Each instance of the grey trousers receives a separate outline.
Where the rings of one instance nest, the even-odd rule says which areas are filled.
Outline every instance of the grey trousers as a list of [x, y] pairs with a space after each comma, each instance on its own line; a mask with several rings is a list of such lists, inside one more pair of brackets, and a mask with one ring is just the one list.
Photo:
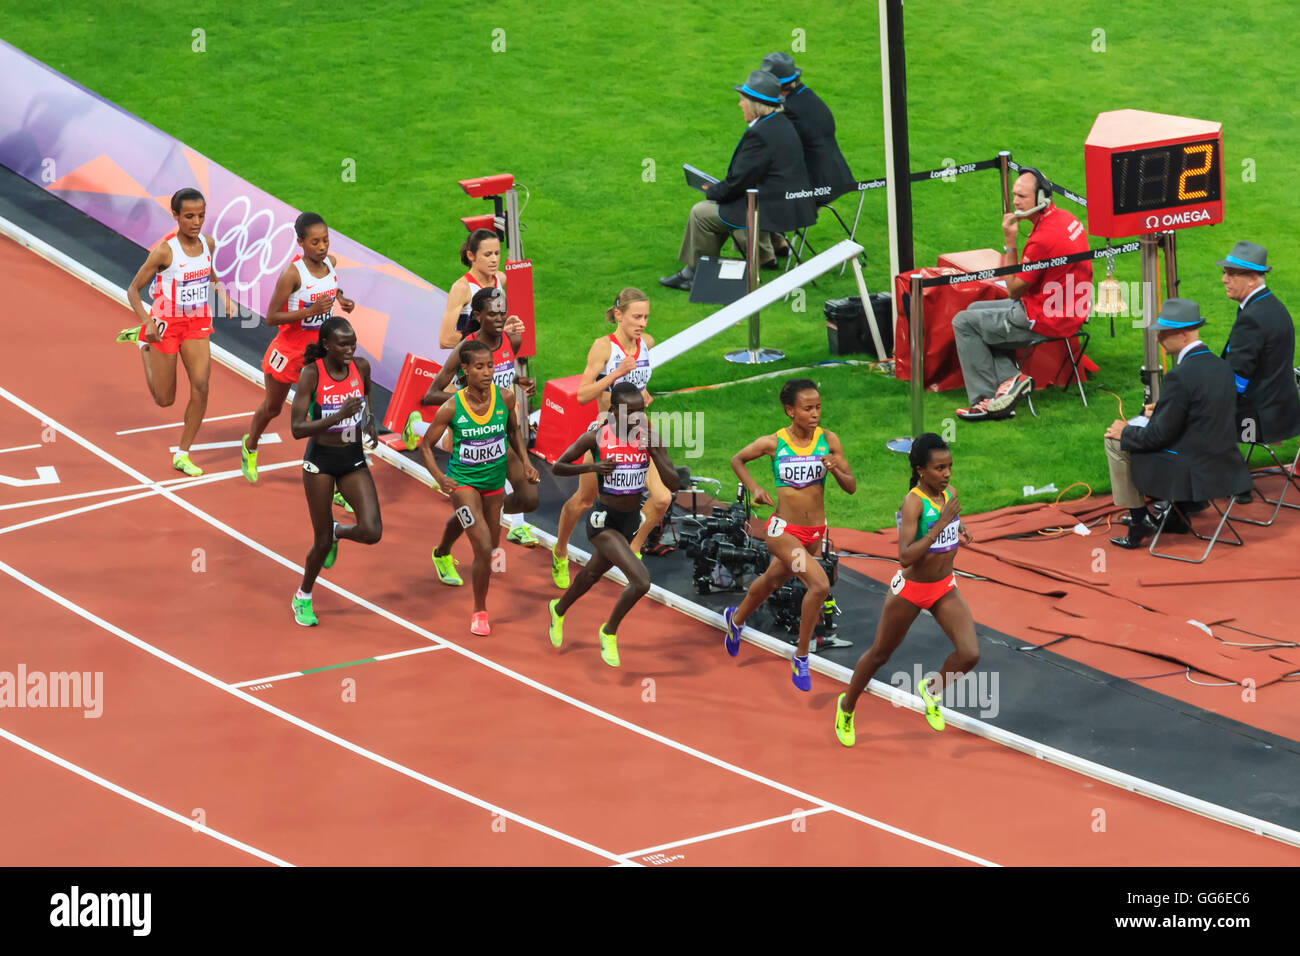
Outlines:
[[1032, 332], [1023, 304], [1016, 300], [1000, 299], [974, 302], [953, 318], [952, 329], [969, 401], [973, 405], [981, 399], [992, 397], [1000, 384], [1016, 374], [1016, 366], [1008, 350], [995, 353], [994, 349], [1011, 350], [1022, 348], [1046, 338]]
[[[719, 218], [717, 202], [702, 201], [695, 204], [690, 211], [678, 260], [684, 265], [695, 268], [701, 256], [717, 257], [728, 236], [732, 235], [742, 250], [747, 247], [747, 229], [734, 229]], [[760, 263], [772, 260], [775, 256], [770, 232], [759, 230], [758, 257]]]
[[1145, 507], [1146, 497], [1137, 489], [1132, 480], [1130, 464], [1130, 453], [1122, 449], [1120, 441], [1111, 437], [1104, 440], [1112, 489], [1112, 493], [1115, 505], [1122, 508], [1133, 509]]

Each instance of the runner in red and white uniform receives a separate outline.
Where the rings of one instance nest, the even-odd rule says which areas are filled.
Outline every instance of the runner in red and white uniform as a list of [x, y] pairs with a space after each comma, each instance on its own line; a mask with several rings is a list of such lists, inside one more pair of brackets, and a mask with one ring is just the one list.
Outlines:
[[[461, 248], [460, 261], [470, 269], [455, 281], [448, 292], [446, 307], [439, 326], [439, 347], [453, 349], [468, 332], [472, 331], [471, 301], [474, 294], [482, 288], [506, 288], [506, 275], [500, 271], [500, 242], [495, 232], [485, 229], [477, 229], [472, 232]], [[523, 321], [517, 316], [510, 315], [506, 328], [507, 333], [522, 335], [524, 331]]]
[[[652, 372], [650, 352], [655, 340], [644, 332], [648, 319], [649, 306], [647, 295], [636, 288], [625, 288], [617, 296], [613, 306], [606, 311], [606, 320], [616, 325], [616, 332], [597, 338], [589, 351], [587, 362], [577, 393], [579, 404], [598, 401], [601, 412], [608, 412], [610, 391], [617, 382], [627, 381], [641, 391], [646, 407], [653, 401], [647, 389]], [[552, 577], [558, 587], [567, 588], [569, 584], [567, 545], [570, 537], [580, 518], [594, 503], [598, 491], [595, 473], [585, 472], [580, 477], [578, 490], [566, 501], [560, 516], [555, 544], [552, 551]], [[641, 523], [629, 544], [638, 558], [647, 536], [659, 523], [671, 502], [671, 496], [655, 469], [649, 469], [647, 482], [648, 498], [641, 510]], [[604, 415], [597, 418], [597, 425], [603, 421]]]
[[[219, 285], [211, 264], [217, 247], [214, 238], [201, 232], [207, 204], [198, 189], [184, 188], [173, 194], [170, 206], [178, 227], [154, 247], [127, 289], [129, 305], [141, 319], [141, 324], [118, 332], [117, 341], [139, 344], [146, 382], [154, 401], [162, 408], [173, 405], [176, 395], [176, 361], [179, 353], [191, 385], [180, 442], [172, 460], [173, 467], [191, 477], [204, 473], [189, 458], [190, 447], [202, 423], [207, 404], [210, 363], [209, 337], [212, 331], [211, 292], [214, 286], [227, 315], [234, 315], [237, 309]], [[140, 293], [148, 285], [152, 306], [146, 311]]]
[[351, 313], [356, 303], [342, 295], [335, 266], [337, 258], [328, 254], [329, 231], [322, 217], [314, 212], [304, 212], [295, 219], [295, 231], [302, 252], [287, 265], [277, 281], [267, 312], [267, 324], [278, 328], [276, 337], [269, 345], [262, 361], [265, 389], [264, 401], [254, 412], [248, 433], [243, 438], [241, 446], [241, 470], [250, 483], [257, 482], [257, 450], [261, 434], [282, 411], [289, 390], [299, 379], [307, 346], [317, 341], [322, 323], [337, 302], [344, 312]]

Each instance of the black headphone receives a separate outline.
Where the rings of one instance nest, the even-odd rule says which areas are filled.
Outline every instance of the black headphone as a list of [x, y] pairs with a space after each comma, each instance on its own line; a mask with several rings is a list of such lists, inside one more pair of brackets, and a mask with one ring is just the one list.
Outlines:
[[1036, 180], [1038, 189], [1036, 203], [1044, 208], [1052, 202], [1053, 185], [1037, 168], [1029, 166], [1020, 166], [1020, 174], [1031, 174]]

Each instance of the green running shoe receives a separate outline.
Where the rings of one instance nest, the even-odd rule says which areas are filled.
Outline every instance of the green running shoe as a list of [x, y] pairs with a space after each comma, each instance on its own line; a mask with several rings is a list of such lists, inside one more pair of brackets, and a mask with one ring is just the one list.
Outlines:
[[552, 548], [552, 573], [553, 581], [558, 588], [562, 589], [566, 589], [570, 586], [569, 565], [569, 560], [567, 556], [563, 557], [557, 557]]
[[296, 623], [302, 626], [317, 626], [318, 620], [314, 613], [312, 599], [300, 599], [294, 597], [291, 604], [295, 617]]
[[843, 712], [842, 704], [846, 695], [842, 693], [837, 700], [835, 726], [835, 732], [838, 739], [845, 747], [853, 747], [855, 743], [854, 714]]
[[417, 411], [412, 411], [408, 417], [402, 432], [402, 437], [406, 450], [414, 450], [419, 446], [420, 437], [414, 430], [414, 425], [422, 420], [421, 414]]
[[556, 599], [549, 602], [548, 606], [550, 613], [550, 621], [549, 634], [552, 645], [556, 648], [561, 647], [563, 638], [563, 616], [556, 613], [556, 609], [559, 599]]
[[531, 527], [526, 523], [521, 521], [512, 528], [507, 536], [507, 540], [517, 543], [526, 548], [533, 548], [538, 545], [539, 540]]
[[339, 541], [335, 539], [323, 562], [323, 568], [327, 569], [332, 567], [336, 560], [339, 548]]
[[925, 717], [932, 728], [936, 731], [941, 731], [945, 729], [945, 722], [940, 711], [941, 698], [934, 697], [928, 692], [927, 681], [923, 678], [917, 685], [918, 692], [926, 705]]
[[458, 562], [450, 553], [440, 558], [436, 553], [436, 547], [431, 556], [440, 581], [446, 585], [455, 586], [463, 586], [463, 581], [455, 569]]
[[335, 490], [333, 500], [334, 505], [344, 507], [345, 511], [350, 514], [354, 513], [354, 510], [351, 506], [338, 490]]
[[241, 470], [245, 478], [251, 483], [256, 483], [258, 479], [257, 470], [257, 462], [258, 452], [247, 450], [247, 444], [248, 434], [245, 434], [241, 440]]
[[121, 330], [116, 336], [115, 341], [118, 343], [138, 343], [140, 328], [138, 325], [133, 327]]
[[620, 667], [620, 661], [616, 641], [616, 635], [607, 633], [603, 623], [598, 631], [601, 645], [601, 657], [610, 667]]
[[177, 452], [173, 458], [173, 467], [177, 470], [182, 472], [189, 477], [197, 477], [203, 475], [203, 470], [194, 465], [187, 454]]

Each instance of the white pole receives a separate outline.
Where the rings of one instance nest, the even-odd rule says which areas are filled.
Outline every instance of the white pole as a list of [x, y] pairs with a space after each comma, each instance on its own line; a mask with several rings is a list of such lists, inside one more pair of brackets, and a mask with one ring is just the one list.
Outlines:
[[[888, 15], [886, 7], [888, 0], [879, 0], [879, 23], [883, 112], [883, 140], [887, 185], [887, 217], [890, 267], [888, 290], [892, 303], [891, 314], [897, 314], [897, 303], [894, 299], [894, 281], [899, 272], [899, 261], [897, 239], [897, 209], [894, 192], [896, 171], [894, 167], [894, 154], [892, 134], [893, 127], [890, 84], [890, 66], [887, 31]], [[864, 308], [870, 310], [870, 303], [864, 299]], [[903, 171], [905, 176], [911, 171]]]

